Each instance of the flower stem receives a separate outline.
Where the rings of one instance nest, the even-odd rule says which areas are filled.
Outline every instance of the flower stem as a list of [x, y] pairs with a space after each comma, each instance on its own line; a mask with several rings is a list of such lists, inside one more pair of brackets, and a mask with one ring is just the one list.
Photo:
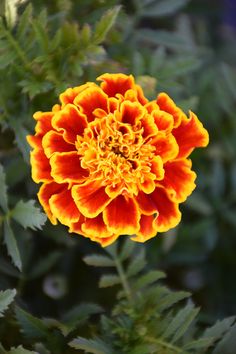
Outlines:
[[117, 271], [120, 277], [123, 288], [125, 292], [126, 296], [130, 303], [131, 301], [132, 303], [132, 292], [129, 284], [127, 280], [126, 273], [125, 275], [124, 269], [121, 262], [120, 261], [118, 257], [114, 257], [114, 260], [116, 265]]

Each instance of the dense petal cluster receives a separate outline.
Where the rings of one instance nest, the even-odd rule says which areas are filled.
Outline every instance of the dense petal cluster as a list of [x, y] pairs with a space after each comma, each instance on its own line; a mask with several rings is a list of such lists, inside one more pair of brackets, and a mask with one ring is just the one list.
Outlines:
[[185, 201], [195, 187], [196, 174], [191, 170], [192, 164], [188, 157], [195, 147], [205, 147], [208, 143], [208, 134], [195, 114], [190, 112], [189, 119], [166, 93], [159, 94], [156, 100], [150, 101], [146, 99], [140, 86], [136, 84], [132, 76], [123, 74], [104, 74], [98, 78], [100, 85], [90, 82], [74, 88], [70, 88], [60, 95], [60, 105], [55, 105], [51, 112], [38, 112], [33, 115], [36, 121], [35, 135], [28, 136], [28, 141], [33, 149], [31, 153], [32, 177], [36, 183], [42, 183], [38, 195], [39, 200], [53, 225], [58, 221], [68, 226], [70, 232], [82, 235], [100, 243], [105, 246], [113, 242], [120, 235], [132, 235], [133, 240], [143, 242], [153, 237], [159, 232], [164, 232], [176, 226], [182, 217], [178, 205]]

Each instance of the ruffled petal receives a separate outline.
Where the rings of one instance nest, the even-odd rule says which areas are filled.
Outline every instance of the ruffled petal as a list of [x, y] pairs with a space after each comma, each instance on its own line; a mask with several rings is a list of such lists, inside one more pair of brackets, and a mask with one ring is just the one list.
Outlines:
[[122, 195], [120, 195], [112, 201], [105, 209], [103, 213], [103, 217], [104, 221], [107, 226], [109, 231], [113, 232], [115, 234], [135, 234], [139, 229], [139, 224], [140, 214], [136, 203], [133, 198], [129, 198]]
[[157, 207], [153, 201], [150, 196], [145, 193], [141, 191], [139, 191], [139, 192], [135, 199], [142, 214], [148, 215], [152, 215], [155, 213], [157, 213]]
[[63, 132], [63, 136], [66, 141], [70, 143], [75, 143], [76, 139], [77, 139], [77, 135], [82, 135], [84, 131], [84, 130], [87, 126], [87, 120], [85, 115], [80, 112], [79, 111], [75, 106], [71, 104], [67, 104], [64, 109], [60, 111], [56, 114], [55, 115], [52, 120], [52, 126], [58, 131]]
[[178, 207], [178, 203], [175, 203], [169, 199], [167, 193], [164, 189], [165, 188], [159, 188], [157, 187], [154, 192], [150, 195], [150, 197], [155, 205], [156, 205], [158, 212], [159, 213], [157, 217], [154, 221], [155, 227], [157, 227], [157, 231], [160, 232], [165, 232], [174, 227], [180, 222], [181, 218], [181, 214]]
[[75, 146], [66, 142], [61, 134], [54, 131], [48, 131], [44, 136], [42, 140], [42, 145], [46, 156], [49, 158], [56, 152], [66, 152], [73, 151], [75, 150]]
[[44, 183], [40, 188], [38, 194], [38, 198], [40, 202], [41, 206], [42, 205], [45, 212], [53, 225], [57, 224], [57, 220], [53, 213], [52, 214], [51, 208], [49, 204], [49, 199], [53, 196], [51, 195], [57, 194], [65, 189], [67, 189], [68, 184], [58, 184], [54, 182], [50, 182], [52, 183]]
[[143, 127], [143, 133], [142, 135], [145, 140], [149, 139], [148, 138], [156, 136], [158, 133], [158, 129], [155, 123], [154, 119], [151, 115], [147, 114], [141, 119], [142, 129]]
[[82, 85], [72, 88], [65, 89], [67, 90], [61, 94], [60, 95], [60, 100], [62, 104], [63, 108], [66, 104], [74, 103], [73, 102], [76, 96], [84, 90], [92, 86], [96, 86], [96, 84], [92, 82], [87, 82], [86, 84]]
[[164, 179], [159, 183], [164, 186], [171, 200], [178, 203], [185, 201], [195, 188], [196, 186], [194, 182], [196, 178], [196, 174], [191, 169], [192, 164], [190, 160], [184, 159], [176, 160], [171, 162], [167, 162], [164, 167], [165, 169], [165, 175]]
[[50, 159], [51, 169], [51, 174], [55, 181], [58, 183], [69, 182], [67, 183], [76, 182], [83, 182], [88, 176], [88, 171], [82, 168], [81, 165], [81, 159], [77, 152], [66, 152], [64, 153], [54, 153]]
[[105, 193], [105, 187], [101, 186], [101, 182], [96, 180], [92, 181], [88, 181], [81, 185], [76, 185], [72, 187], [72, 195], [78, 208], [85, 217], [92, 218], [98, 216], [111, 201], [110, 197]]
[[165, 171], [163, 167], [163, 162], [160, 156], [156, 156], [152, 159], [151, 164], [151, 173], [155, 175], [155, 180], [162, 180], [164, 177]]
[[169, 160], [174, 159], [178, 155], [179, 149], [179, 148], [174, 136], [171, 134], [166, 135], [163, 131], [159, 131], [155, 138], [152, 139], [151, 142], [152, 145], [155, 146], [156, 150], [155, 154], [160, 156], [162, 159], [163, 163], [164, 163]]
[[128, 123], [132, 125], [134, 125], [144, 116], [145, 112], [144, 108], [138, 103], [137, 102], [123, 101], [125, 102], [121, 103], [120, 109], [121, 115], [121, 119], [123, 123]]
[[83, 91], [75, 98], [74, 103], [75, 104], [79, 107], [84, 115], [86, 115], [88, 122], [92, 121], [95, 117], [93, 113], [96, 109], [100, 108], [105, 111], [108, 112], [108, 97], [100, 88], [96, 86], [92, 86]]
[[155, 223], [154, 222], [154, 216], [152, 215], [141, 215], [140, 224], [140, 229], [135, 237], [132, 237], [132, 240], [139, 242], [144, 242], [156, 236], [157, 232], [157, 227]]
[[82, 231], [83, 232], [88, 235], [92, 238], [106, 238], [112, 236], [112, 233], [109, 231], [108, 230], [103, 220], [102, 213], [97, 216], [98, 217], [90, 218], [86, 218], [84, 223], [83, 223], [81, 227]]
[[51, 209], [51, 211], [54, 217], [58, 219], [61, 223], [66, 225], [70, 225], [70, 223], [78, 221], [81, 215], [71, 195], [71, 190], [66, 189], [61, 192], [57, 193], [59, 194], [54, 194], [49, 200], [49, 205]]
[[42, 149], [42, 136], [34, 135], [30, 135], [26, 136], [27, 141], [32, 148], [41, 149]]
[[174, 124], [174, 120], [172, 115], [168, 113], [158, 109], [159, 110], [154, 110], [151, 114], [153, 117], [155, 121], [155, 123], [160, 131], [164, 131], [167, 133], [171, 132], [173, 128]]
[[186, 119], [186, 115], [185, 114], [180, 108], [176, 106], [173, 100], [165, 93], [160, 93], [157, 98], [157, 104], [159, 105], [160, 109], [172, 115], [174, 119], [174, 127], [178, 127], [183, 119]]
[[37, 122], [35, 128], [35, 130], [36, 134], [41, 135], [43, 136], [45, 133], [52, 129], [51, 121], [55, 113], [53, 112], [36, 112], [33, 116], [34, 118]]
[[135, 88], [134, 79], [132, 75], [118, 74], [109, 74], [107, 73], [102, 75], [97, 78], [98, 81], [102, 81], [101, 85], [100, 85], [102, 89], [109, 97], [114, 96], [118, 93], [122, 95], [124, 95], [127, 90]]
[[209, 142], [209, 136], [207, 131], [194, 113], [190, 111], [190, 118], [182, 120], [180, 126], [172, 131], [179, 146], [179, 151], [178, 158], [186, 157], [197, 147], [206, 147]]
[[37, 183], [44, 182], [48, 182], [52, 181], [51, 173], [51, 169], [48, 158], [46, 156], [43, 150], [41, 149], [34, 149], [30, 154], [30, 161], [32, 168], [32, 179]]

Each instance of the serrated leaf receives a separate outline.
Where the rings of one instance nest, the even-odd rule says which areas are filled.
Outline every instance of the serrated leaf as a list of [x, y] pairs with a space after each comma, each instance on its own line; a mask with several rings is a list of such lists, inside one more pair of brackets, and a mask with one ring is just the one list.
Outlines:
[[111, 274], [109, 275], [104, 275], [100, 278], [99, 285], [100, 288], [110, 287], [112, 286], [120, 283], [120, 278], [116, 275]]
[[212, 338], [200, 338], [202, 339], [195, 340], [185, 345], [184, 344], [183, 350], [189, 351], [187, 350], [193, 350], [206, 349], [211, 346], [214, 341], [214, 339]]
[[134, 290], [139, 290], [147, 286], [152, 284], [158, 280], [161, 279], [165, 278], [166, 276], [164, 272], [153, 270], [154, 271], [150, 271], [146, 274], [139, 277], [135, 282], [133, 286]]
[[21, 345], [16, 348], [11, 348], [11, 350], [7, 353], [10, 354], [38, 354], [34, 351], [31, 351], [24, 348]]
[[19, 40], [20, 41], [24, 39], [26, 33], [29, 28], [29, 23], [32, 16], [33, 8], [31, 3], [29, 3], [26, 7], [24, 11], [20, 17], [19, 16], [19, 20], [17, 28], [17, 37]]
[[105, 38], [108, 32], [114, 24], [115, 22], [121, 7], [122, 6], [116, 6], [113, 8], [108, 10], [102, 17], [96, 25], [95, 27], [95, 31], [92, 39], [92, 43], [97, 45], [101, 43]]
[[189, 1], [190, 0], [161, 0], [163, 1], [156, 2], [147, 7], [142, 11], [142, 15], [146, 17], [160, 17], [172, 15], [186, 5]]
[[169, 339], [171, 343], [174, 343], [180, 339], [185, 333], [189, 328], [191, 324], [197, 315], [199, 311], [199, 308], [194, 308], [193, 305], [189, 304], [187, 306], [180, 310], [177, 314], [173, 319], [170, 325], [167, 329], [163, 335], [163, 337]]
[[92, 339], [88, 339], [90, 340], [81, 337], [77, 337], [77, 338], [73, 340], [68, 344], [72, 347], [76, 349], [81, 349], [85, 351], [85, 353], [100, 354], [113, 354], [114, 352], [111, 347], [100, 339], [98, 338]]
[[119, 256], [120, 260], [123, 261], [127, 259], [132, 255], [136, 245], [135, 246], [135, 242], [134, 242], [128, 238], [126, 238], [122, 246]]
[[214, 351], [213, 350], [213, 354], [235, 354], [236, 342], [236, 323], [234, 326], [230, 328], [230, 329], [223, 337], [217, 345]]
[[29, 313], [20, 308], [20, 307], [16, 306], [15, 308], [15, 312], [16, 318], [20, 325], [22, 330], [26, 337], [31, 338], [36, 338], [38, 339], [47, 337], [50, 334], [48, 328], [43, 321], [38, 318], [35, 317]]
[[14, 289], [7, 289], [9, 290], [1, 291], [0, 292], [0, 317], [3, 317], [3, 313], [13, 301], [16, 294], [16, 290]]
[[208, 328], [204, 331], [203, 336], [205, 338], [209, 337], [213, 337], [215, 341], [221, 338], [230, 328], [233, 324], [235, 320], [235, 316], [231, 316], [220, 321], [219, 320], [212, 326]]
[[18, 247], [14, 234], [10, 225], [9, 220], [5, 220], [4, 223], [4, 242], [6, 245], [8, 253], [10, 256], [15, 266], [21, 271], [22, 269], [22, 264], [20, 255]]
[[174, 305], [174, 304], [187, 298], [191, 295], [189, 292], [181, 291], [177, 291], [179, 292], [169, 292], [160, 299], [158, 303], [158, 310], [161, 312], [169, 308]]
[[28, 275], [28, 279], [32, 279], [31, 280], [41, 276], [47, 272], [50, 268], [54, 266], [61, 256], [61, 252], [56, 251], [51, 253], [38, 262], [31, 270]]
[[109, 257], [97, 254], [92, 254], [94, 255], [89, 255], [84, 257], [83, 260], [85, 263], [91, 266], [107, 267], [111, 267], [115, 266], [115, 262]]
[[34, 230], [39, 229], [43, 228], [42, 227], [46, 221], [46, 215], [41, 212], [40, 209], [35, 206], [35, 202], [34, 200], [30, 200], [26, 202], [24, 202], [20, 200], [11, 212], [12, 217], [25, 228], [29, 227], [30, 228]]
[[131, 260], [127, 268], [127, 272], [126, 272], [128, 277], [131, 277], [137, 274], [143, 270], [146, 264], [145, 253], [145, 252], [144, 248], [140, 248], [139, 254], [138, 254], [132, 259]]
[[2, 165], [0, 163], [0, 205], [4, 212], [7, 212], [8, 208], [7, 188], [6, 181], [5, 173]]
[[16, 119], [10, 118], [9, 121], [11, 127], [14, 131], [15, 135], [15, 142], [17, 146], [21, 152], [25, 161], [28, 163], [29, 163], [30, 150], [30, 147], [28, 143], [27, 144], [26, 136], [29, 135], [29, 131], [24, 127], [23, 128], [22, 123], [21, 121]]

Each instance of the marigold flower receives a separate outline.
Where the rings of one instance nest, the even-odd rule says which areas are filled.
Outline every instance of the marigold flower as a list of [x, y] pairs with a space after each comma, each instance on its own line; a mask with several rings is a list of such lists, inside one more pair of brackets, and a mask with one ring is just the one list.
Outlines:
[[39, 200], [53, 225], [58, 221], [69, 227], [69, 232], [80, 234], [105, 246], [112, 243], [120, 235], [131, 235], [133, 240], [143, 242], [153, 237], [159, 232], [164, 232], [174, 227], [180, 222], [181, 216], [179, 205], [194, 191], [196, 174], [191, 170], [192, 164], [189, 155], [197, 147], [205, 147], [209, 140], [207, 131], [194, 113], [190, 112], [188, 118], [166, 93], [159, 94], [156, 100], [148, 101], [139, 85], [135, 83], [133, 76], [122, 74], [104, 74], [98, 78], [100, 85], [90, 82], [74, 88], [70, 88], [60, 95], [61, 105], [55, 105], [50, 112], [37, 112], [33, 115], [36, 121], [35, 135], [26, 137], [33, 150], [31, 154], [32, 178], [37, 183], [42, 183], [38, 195]]

